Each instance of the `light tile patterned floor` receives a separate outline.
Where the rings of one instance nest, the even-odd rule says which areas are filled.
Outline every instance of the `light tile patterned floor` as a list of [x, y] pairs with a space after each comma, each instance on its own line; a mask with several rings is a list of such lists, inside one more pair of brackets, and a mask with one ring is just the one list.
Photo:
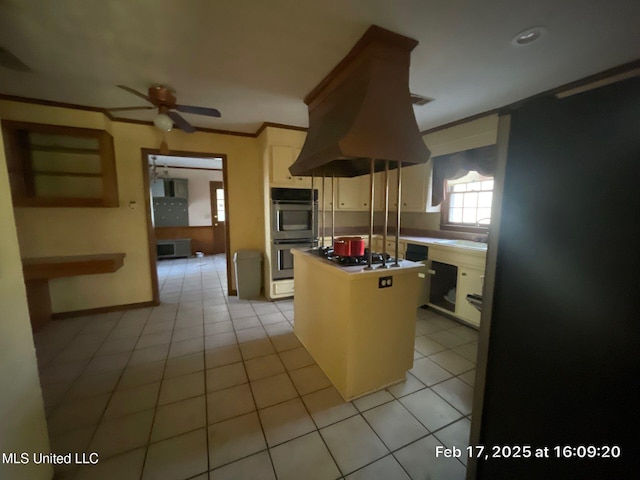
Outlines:
[[464, 479], [465, 467], [458, 459], [435, 458], [435, 445], [464, 447], [468, 442], [478, 332], [427, 310], [417, 310], [415, 363], [405, 382], [346, 404], [293, 334], [293, 301], [243, 301], [226, 295], [226, 270], [224, 256], [209, 257], [158, 262], [162, 302], [161, 306], [53, 322], [35, 337], [52, 446], [57, 453], [99, 451], [99, 465], [57, 470], [57, 479], [125, 480], [326, 479], [373, 480], [414, 479]]

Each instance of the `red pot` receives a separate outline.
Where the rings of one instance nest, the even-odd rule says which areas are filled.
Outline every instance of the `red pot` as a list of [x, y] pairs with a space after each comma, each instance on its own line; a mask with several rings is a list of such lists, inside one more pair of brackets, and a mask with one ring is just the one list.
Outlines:
[[339, 237], [334, 240], [334, 253], [339, 256], [348, 256], [352, 257], [357, 256], [363, 256], [365, 251], [365, 241], [360, 237]]

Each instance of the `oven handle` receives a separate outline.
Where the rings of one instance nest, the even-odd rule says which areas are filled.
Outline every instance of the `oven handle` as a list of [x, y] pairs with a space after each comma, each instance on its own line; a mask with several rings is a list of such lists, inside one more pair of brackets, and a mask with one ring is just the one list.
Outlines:
[[296, 245], [305, 246], [309, 246], [314, 244], [317, 243], [317, 240], [304, 238], [306, 239], [297, 239], [277, 240], [273, 240], [273, 244], [276, 245], [287, 245], [292, 246]]

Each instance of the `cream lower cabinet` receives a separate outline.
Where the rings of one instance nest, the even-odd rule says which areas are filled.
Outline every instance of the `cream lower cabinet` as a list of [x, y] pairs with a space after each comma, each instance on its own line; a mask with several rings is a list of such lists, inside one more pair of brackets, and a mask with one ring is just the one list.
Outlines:
[[[396, 244], [395, 240], [387, 240], [386, 245], [386, 253], [394, 257], [395, 253]], [[398, 255], [400, 259], [404, 259], [406, 252], [406, 242], [400, 241], [398, 243]], [[381, 243], [382, 245], [382, 238]]]
[[482, 294], [484, 275], [484, 271], [479, 269], [460, 267], [458, 273], [456, 295], [456, 304], [455, 315], [477, 326], [480, 324], [480, 312], [466, 300], [466, 294]]
[[271, 292], [270, 298], [273, 299], [283, 298], [292, 296], [294, 293], [294, 279], [287, 279], [285, 280], [279, 280], [271, 282]]
[[[378, 236], [373, 239], [373, 252], [378, 253], [382, 253], [383, 249], [383, 240], [382, 236]], [[396, 244], [395, 240], [391, 240], [387, 239], [386, 246], [386, 253], [393, 257], [395, 254], [395, 248]], [[406, 252], [406, 242], [400, 241], [398, 245], [398, 254], [400, 259], [404, 259]]]
[[[468, 302], [466, 298], [467, 294], [482, 294], [486, 256], [486, 252], [467, 250], [460, 248], [430, 245], [428, 258], [430, 265], [430, 272], [432, 276], [430, 280], [429, 305], [446, 313], [451, 314], [475, 326], [480, 325], [480, 312]], [[455, 300], [450, 296], [455, 288]]]

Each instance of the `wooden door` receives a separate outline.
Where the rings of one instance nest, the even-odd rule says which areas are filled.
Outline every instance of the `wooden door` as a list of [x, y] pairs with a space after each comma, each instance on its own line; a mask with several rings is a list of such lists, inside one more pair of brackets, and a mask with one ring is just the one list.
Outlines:
[[210, 192], [212, 219], [213, 239], [213, 246], [212, 250], [213, 254], [224, 253], [226, 249], [225, 247], [226, 231], [226, 213], [223, 183], [219, 181], [210, 181]]

